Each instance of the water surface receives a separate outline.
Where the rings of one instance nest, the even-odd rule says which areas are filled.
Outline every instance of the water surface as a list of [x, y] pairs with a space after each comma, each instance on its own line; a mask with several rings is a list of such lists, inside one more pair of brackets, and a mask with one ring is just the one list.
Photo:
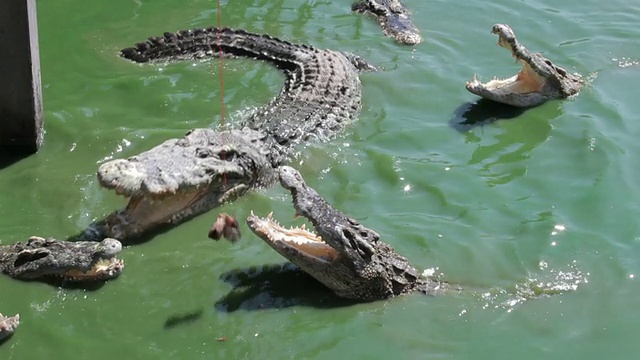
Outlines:
[[[288, 194], [279, 188], [257, 192], [123, 251], [126, 267], [121, 277], [94, 290], [64, 289], [0, 277], [0, 312], [21, 315], [22, 324], [14, 336], [0, 346], [0, 359], [111, 359], [119, 357], [145, 359], [367, 358], [438, 359], [636, 359], [638, 351], [640, 288], [637, 284], [640, 252], [640, 192], [638, 103], [640, 6], [634, 2], [593, 0], [461, 2], [405, 0], [426, 40], [417, 47], [404, 47], [383, 36], [375, 21], [349, 12], [350, 1], [223, 1], [222, 24], [317, 46], [357, 53], [385, 70], [363, 75], [363, 109], [360, 119], [330, 143], [304, 147], [294, 165], [330, 203], [375, 230], [418, 268], [438, 268], [446, 279], [463, 285], [465, 292], [439, 297], [413, 295], [386, 301], [347, 306], [298, 273], [277, 267], [286, 261], [243, 227], [244, 239], [236, 245], [208, 240], [205, 233], [220, 210], [244, 219], [252, 209], [262, 215], [272, 210], [284, 224], [294, 224]], [[139, 66], [118, 58], [117, 51], [154, 34], [216, 24], [215, 2], [196, 0], [82, 2], [74, 0], [38, 3], [46, 138], [40, 153], [0, 169], [0, 240], [5, 245], [36, 235], [65, 239], [125, 202], [97, 185], [94, 171], [105, 160], [133, 155], [195, 127], [215, 126], [221, 122], [217, 61], [160, 66]], [[525, 112], [480, 104], [463, 86], [477, 72], [482, 80], [509, 76], [520, 70], [489, 29], [498, 22], [510, 24], [524, 45], [588, 79], [588, 85], [572, 101], [552, 101]], [[266, 103], [282, 86], [284, 76], [268, 65], [249, 60], [227, 60], [224, 67], [225, 121], [234, 122], [246, 109]], [[554, 296], [527, 297], [529, 289], [564, 289]], [[466, 119], [485, 120], [484, 125], [467, 128], [453, 125]]]

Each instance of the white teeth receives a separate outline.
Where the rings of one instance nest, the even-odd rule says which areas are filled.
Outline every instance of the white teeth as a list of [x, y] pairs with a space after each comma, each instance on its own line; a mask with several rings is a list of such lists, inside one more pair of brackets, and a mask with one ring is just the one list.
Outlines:
[[300, 227], [301, 230], [306, 230], [306, 224], [302, 224]]
[[273, 211], [271, 211], [267, 216], [268, 219], [272, 219], [273, 217]]

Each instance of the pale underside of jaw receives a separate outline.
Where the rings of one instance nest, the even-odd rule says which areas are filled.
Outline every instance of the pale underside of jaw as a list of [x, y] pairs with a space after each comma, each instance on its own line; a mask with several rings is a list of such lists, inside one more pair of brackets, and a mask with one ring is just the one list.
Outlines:
[[124, 212], [129, 222], [134, 222], [140, 227], [145, 228], [154, 224], [171, 223], [177, 217], [187, 217], [193, 214], [194, 210], [194, 205], [202, 198], [206, 192], [206, 188], [195, 188], [190, 190], [185, 190], [179, 193], [169, 193], [162, 195], [153, 195], [129, 197], [125, 197], [126, 201], [126, 205]]
[[475, 74], [472, 81], [466, 83], [466, 88], [470, 91], [476, 93], [482, 93], [487, 92], [509, 94], [527, 94], [540, 92], [543, 86], [543, 79], [533, 71], [529, 65], [522, 61], [521, 62], [523, 67], [522, 70], [512, 77], [505, 79], [494, 78], [494, 79], [485, 83], [480, 82]]
[[[259, 220], [252, 225], [253, 230], [263, 235], [263, 239], [267, 240], [277, 247], [284, 246], [297, 250], [307, 256], [322, 262], [329, 263], [333, 261], [338, 255], [337, 251], [327, 244], [321, 237], [314, 233], [307, 230], [304, 224], [298, 227], [293, 227], [289, 228], [281, 226], [273, 217], [273, 213], [269, 213], [266, 218], [254, 217]], [[250, 216], [254, 216], [253, 211]]]
[[111, 278], [119, 274], [124, 267], [124, 261], [116, 258], [110, 258], [108, 259], [99, 259], [89, 270], [85, 271], [75, 269], [67, 272], [63, 275], [61, 275], [65, 280], [74, 281], [85, 281], [101, 279]]

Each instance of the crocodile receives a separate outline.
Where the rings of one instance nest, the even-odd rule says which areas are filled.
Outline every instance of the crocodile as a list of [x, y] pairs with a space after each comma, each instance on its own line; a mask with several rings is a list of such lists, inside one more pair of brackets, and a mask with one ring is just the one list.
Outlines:
[[505, 79], [495, 79], [485, 83], [480, 82], [475, 74], [472, 81], [466, 83], [466, 89], [472, 93], [490, 100], [518, 107], [531, 107], [541, 104], [550, 99], [565, 99], [579, 92], [584, 83], [582, 77], [578, 74], [571, 74], [564, 69], [556, 65], [540, 54], [531, 52], [519, 43], [512, 29], [507, 24], [497, 24], [492, 27], [492, 33], [499, 36], [498, 45], [507, 49], [511, 52], [514, 58], [522, 64], [522, 70], [511, 78]]
[[292, 228], [283, 227], [274, 219], [272, 212], [265, 217], [256, 216], [252, 211], [246, 221], [251, 231], [263, 240], [277, 252], [330, 289], [339, 297], [360, 301], [371, 301], [385, 299], [414, 292], [420, 292], [431, 295], [442, 294], [452, 287], [449, 284], [421, 274], [409, 263], [408, 259], [400, 255], [388, 244], [380, 240], [380, 235], [334, 208], [313, 189], [307, 185], [299, 172], [288, 166], [281, 166], [278, 172], [281, 185], [291, 193], [296, 214], [307, 218], [315, 228], [315, 232], [307, 230], [305, 225]]
[[127, 205], [93, 224], [76, 238], [87, 240], [111, 237], [126, 241], [157, 230], [164, 225], [172, 226], [241, 196], [249, 190], [272, 185], [276, 181], [275, 168], [290, 160], [295, 146], [311, 140], [325, 141], [356, 119], [361, 108], [361, 87], [359, 72], [377, 69], [352, 53], [318, 49], [312, 46], [295, 44], [266, 35], [255, 34], [242, 30], [207, 28], [166, 33], [161, 37], [153, 37], [132, 47], [121, 50], [121, 56], [138, 63], [192, 60], [216, 56], [247, 57], [267, 61], [283, 71], [286, 77], [284, 86], [278, 96], [243, 120], [236, 128], [222, 131], [206, 128], [192, 129], [181, 139], [171, 139], [143, 153], [124, 159], [116, 159], [102, 164], [97, 171], [99, 185], [129, 198]]
[[121, 251], [123, 245], [117, 240], [108, 237], [100, 242], [75, 242], [58, 240], [33, 236], [24, 243], [20, 242], [10, 245], [0, 246], [0, 272], [16, 279], [25, 280], [48, 280], [53, 277], [64, 281], [81, 282], [101, 281], [117, 277], [124, 268], [124, 261], [114, 256]]
[[13, 333], [20, 323], [20, 318], [18, 313], [14, 317], [5, 316], [0, 312], [0, 341], [5, 338], [9, 336]]
[[356, 2], [352, 6], [352, 11], [369, 15], [375, 17], [377, 21], [382, 28], [383, 32], [386, 36], [394, 38], [398, 43], [410, 45], [414, 45], [419, 44], [423, 40], [417, 27], [413, 24], [409, 10], [398, 0], [364, 0]]

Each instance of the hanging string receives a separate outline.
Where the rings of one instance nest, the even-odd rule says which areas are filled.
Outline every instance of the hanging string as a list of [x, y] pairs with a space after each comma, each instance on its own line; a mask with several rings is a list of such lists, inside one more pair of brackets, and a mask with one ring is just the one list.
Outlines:
[[221, 20], [221, 9], [220, 0], [217, 0], [217, 12], [218, 40], [219, 62], [218, 60], [219, 74], [220, 98], [221, 126], [225, 125], [224, 89], [223, 72], [223, 61], [222, 38], [221, 33], [222, 29]]
[[[223, 67], [223, 61], [222, 38], [221, 32], [222, 30], [221, 13], [221, 9], [220, 0], [217, 0], [217, 16], [218, 38], [218, 50], [219, 54], [218, 59], [219, 84], [220, 92], [220, 109], [221, 117], [220, 126], [224, 128], [225, 122], [225, 115], [224, 92]], [[226, 185], [227, 183], [227, 178], [226, 173], [223, 172], [222, 176], [223, 178], [223, 184]], [[224, 162], [225, 156], [224, 150], [221, 154], [221, 158]]]

